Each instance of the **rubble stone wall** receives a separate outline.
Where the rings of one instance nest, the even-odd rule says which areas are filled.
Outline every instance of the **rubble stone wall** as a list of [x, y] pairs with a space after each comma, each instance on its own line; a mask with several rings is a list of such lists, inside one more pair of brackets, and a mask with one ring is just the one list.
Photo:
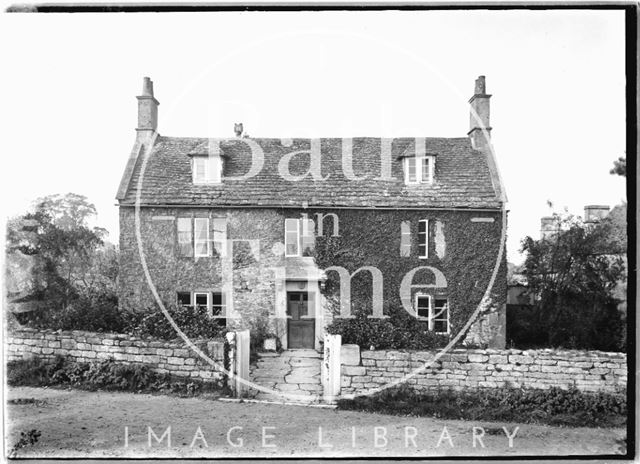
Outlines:
[[[627, 385], [627, 358], [625, 353], [609, 353], [597, 351], [553, 350], [530, 350], [456, 349], [444, 354], [428, 367], [413, 377], [406, 380], [407, 384], [418, 390], [449, 388], [459, 390], [479, 388], [497, 388], [504, 387], [530, 389], [566, 388], [575, 387], [582, 391], [614, 391]], [[358, 345], [343, 345], [342, 350], [342, 366], [341, 393], [358, 395], [400, 379], [424, 365], [436, 355], [437, 351], [360, 351]]]
[[[149, 365], [153, 371], [181, 377], [188, 377], [208, 381], [224, 381], [224, 373], [218, 368], [210, 365], [181, 341], [168, 341], [153, 339], [143, 339], [124, 334], [86, 332], [82, 331], [57, 331], [22, 328], [7, 334], [5, 349], [8, 356], [8, 361], [33, 358], [52, 360], [57, 356], [62, 356], [76, 362], [92, 362], [110, 358], [123, 364], [134, 365]], [[224, 367], [225, 349], [224, 340], [198, 340], [193, 343], [211, 358], [220, 367]]]

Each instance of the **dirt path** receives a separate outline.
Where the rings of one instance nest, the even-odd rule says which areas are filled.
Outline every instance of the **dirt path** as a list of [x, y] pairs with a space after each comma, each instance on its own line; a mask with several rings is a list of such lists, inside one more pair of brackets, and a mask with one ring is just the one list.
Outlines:
[[[393, 416], [295, 406], [224, 402], [205, 398], [182, 398], [141, 394], [94, 392], [23, 387], [9, 389], [5, 420], [8, 443], [15, 444], [21, 432], [36, 428], [43, 433], [38, 444], [20, 450], [19, 457], [197, 457], [386, 456], [399, 455], [412, 456], [465, 455], [488, 456], [612, 454], [620, 451], [617, 440], [624, 438], [625, 431], [620, 429], [561, 428], [520, 424], [487, 423]], [[153, 437], [149, 448], [149, 426], [159, 439], [170, 425], [171, 446], [167, 447], [167, 436], [158, 444]], [[473, 426], [484, 427], [483, 449], [478, 441], [473, 448]], [[503, 424], [511, 434], [519, 426], [511, 448], [502, 428]], [[128, 446], [125, 448], [125, 427], [128, 427]], [[376, 426], [378, 431], [378, 447], [375, 440]], [[323, 437], [319, 443], [319, 429]], [[352, 435], [355, 429], [355, 444]]]

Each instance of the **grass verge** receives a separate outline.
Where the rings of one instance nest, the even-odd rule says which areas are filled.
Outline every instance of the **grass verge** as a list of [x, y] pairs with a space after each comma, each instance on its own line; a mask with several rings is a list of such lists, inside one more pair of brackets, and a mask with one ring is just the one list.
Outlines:
[[479, 421], [514, 422], [581, 427], [625, 427], [627, 418], [627, 406], [625, 389], [615, 393], [587, 393], [574, 389], [564, 390], [557, 388], [545, 390], [527, 390], [508, 388], [467, 391], [442, 390], [430, 392], [417, 392], [404, 384], [399, 388], [389, 389], [374, 395], [357, 397], [351, 400], [343, 399], [338, 401], [338, 409], [374, 412], [395, 415], [422, 416], [444, 419], [458, 419]]
[[52, 362], [45, 362], [39, 359], [11, 361], [7, 365], [6, 373], [8, 385], [13, 386], [66, 386], [93, 391], [99, 390], [173, 394], [181, 396], [192, 396], [203, 393], [216, 393], [227, 394], [226, 387], [220, 382], [205, 382], [200, 380], [176, 378], [166, 374], [160, 374], [153, 371], [146, 365], [124, 365], [110, 359], [89, 363], [81, 363], [70, 361], [63, 357], [58, 357]]

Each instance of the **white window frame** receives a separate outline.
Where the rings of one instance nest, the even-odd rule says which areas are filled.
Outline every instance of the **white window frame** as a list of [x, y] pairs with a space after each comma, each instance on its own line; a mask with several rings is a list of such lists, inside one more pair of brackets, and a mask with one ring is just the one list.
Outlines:
[[[209, 218], [196, 217], [193, 224], [194, 244], [194, 257], [207, 257], [211, 255], [210, 229], [209, 228]], [[197, 223], [200, 221], [205, 221], [206, 227], [206, 238], [203, 240], [198, 240], [197, 234], [198, 230]], [[198, 254], [198, 244], [202, 243], [203, 241], [206, 245], [206, 254]]]
[[[429, 320], [429, 330], [431, 330], [431, 321], [430, 317], [432, 313], [433, 299], [431, 295], [424, 293], [415, 293], [414, 302], [414, 306], [416, 317], [421, 320]], [[429, 317], [420, 316], [418, 310], [418, 302], [419, 298], [427, 298], [429, 302], [428, 307], [428, 311]]]
[[207, 313], [211, 315], [211, 292], [199, 291], [195, 291], [193, 292], [192, 301], [192, 306], [197, 307], [195, 306], [199, 306], [196, 302], [197, 296], [200, 295], [205, 295], [207, 299], [206, 308], [207, 306]]
[[[192, 156], [192, 179], [194, 184], [221, 184], [223, 162], [221, 156]], [[203, 162], [203, 176], [199, 178], [197, 167], [199, 162]]]
[[[414, 157], [407, 157], [403, 158], [404, 173], [405, 179], [405, 184], [410, 185], [425, 183], [433, 183], [435, 156], [416, 156]], [[415, 170], [415, 180], [410, 180], [409, 175], [409, 160], [411, 159], [415, 160], [416, 169]], [[423, 175], [424, 165], [425, 159], [428, 163], [428, 177], [426, 180]]]
[[221, 290], [215, 290], [211, 292], [211, 303], [209, 306], [209, 316], [213, 318], [213, 294], [220, 294], [221, 298], [221, 304], [216, 306], [220, 306], [221, 310], [220, 314], [215, 317], [219, 318], [226, 319], [227, 313], [227, 297], [225, 292]]
[[411, 241], [411, 225], [410, 221], [401, 221], [401, 230], [400, 253], [400, 257], [411, 257], [411, 250], [412, 246]]
[[[424, 255], [419, 255], [419, 259], [429, 259], [429, 219], [422, 219], [418, 221], [418, 250], [420, 250], [421, 246], [424, 246]], [[424, 234], [420, 232], [420, 226], [421, 222], [425, 224], [425, 230]], [[423, 239], [423, 238], [424, 235], [424, 243], [420, 241]]]
[[[214, 247], [218, 252], [220, 256], [224, 257], [227, 253], [227, 217], [213, 217], [213, 239]], [[216, 229], [216, 220], [224, 223], [223, 229]], [[216, 247], [216, 243], [220, 243], [219, 247]]]
[[[436, 311], [435, 302], [436, 298], [434, 298], [430, 304], [429, 321], [429, 330], [434, 331], [434, 329], [436, 318]], [[447, 332], [435, 332], [433, 333], [440, 334], [450, 334], [450, 315], [449, 302], [447, 298], [440, 298], [446, 301], [444, 314], [446, 314]], [[438, 320], [445, 319], [438, 316]]]
[[[285, 257], [297, 257], [301, 256], [302, 249], [301, 238], [300, 223], [300, 219], [296, 218], [285, 218], [284, 233]], [[296, 237], [295, 241], [296, 247], [296, 252], [292, 254], [288, 254], [288, 244], [291, 244], [288, 240], [288, 233], [293, 233], [294, 231], [292, 227], [290, 231], [287, 225], [294, 223], [295, 221], [295, 229]]]

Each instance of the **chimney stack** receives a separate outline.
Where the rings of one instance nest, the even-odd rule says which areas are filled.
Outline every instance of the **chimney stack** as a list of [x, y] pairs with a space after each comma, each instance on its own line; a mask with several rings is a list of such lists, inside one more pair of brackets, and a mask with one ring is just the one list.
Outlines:
[[243, 123], [236, 123], [234, 124], [234, 128], [235, 136], [237, 137], [241, 137], [243, 133]]
[[486, 87], [485, 76], [479, 76], [475, 82], [475, 90], [474, 94], [469, 101], [470, 105], [470, 129], [467, 135], [469, 136], [472, 142], [472, 146], [477, 149], [489, 148], [490, 140], [490, 134], [491, 130], [490, 121], [490, 101], [491, 95], [486, 93]]
[[159, 102], [155, 99], [153, 89], [153, 83], [149, 77], [144, 77], [142, 95], [136, 97], [138, 100], [138, 125], [137, 130], [140, 135], [145, 134], [150, 137], [157, 129], [158, 111]]
[[584, 208], [584, 222], [588, 224], [594, 224], [599, 222], [607, 216], [609, 212], [609, 206], [605, 205], [586, 205]]
[[543, 217], [541, 219], [540, 239], [545, 239], [550, 238], [558, 232], [559, 226], [555, 217], [551, 216]]

